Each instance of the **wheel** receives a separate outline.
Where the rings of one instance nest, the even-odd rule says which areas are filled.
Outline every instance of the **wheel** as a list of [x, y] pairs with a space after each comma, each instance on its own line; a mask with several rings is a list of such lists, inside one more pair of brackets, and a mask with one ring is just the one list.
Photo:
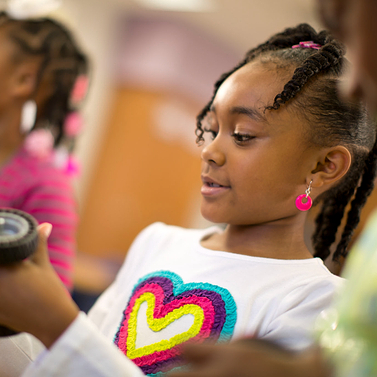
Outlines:
[[30, 256], [36, 249], [38, 240], [37, 225], [38, 225], [35, 219], [30, 215], [20, 210], [4, 208], [0, 208], [0, 264], [2, 265], [9, 264], [20, 261]]
[[[37, 221], [30, 215], [20, 210], [4, 208], [0, 208], [0, 265], [8, 265], [22, 260], [30, 256], [35, 251], [38, 242]], [[6, 327], [0, 325], [0, 337], [8, 336], [16, 334], [18, 333]]]

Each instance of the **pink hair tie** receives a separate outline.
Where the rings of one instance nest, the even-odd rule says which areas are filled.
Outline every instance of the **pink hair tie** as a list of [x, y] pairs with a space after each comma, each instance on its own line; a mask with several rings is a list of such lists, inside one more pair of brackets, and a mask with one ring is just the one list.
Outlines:
[[69, 155], [65, 169], [65, 172], [68, 176], [73, 177], [78, 176], [80, 173], [80, 165], [79, 163], [73, 155]]
[[70, 99], [71, 102], [75, 105], [79, 104], [86, 96], [88, 89], [89, 84], [89, 80], [87, 76], [83, 74], [77, 77], [72, 89]]
[[292, 48], [305, 48], [320, 49], [322, 46], [319, 44], [315, 43], [312, 41], [303, 41], [296, 45], [293, 45]]
[[37, 129], [29, 133], [24, 142], [24, 147], [29, 154], [41, 160], [48, 159], [52, 154], [54, 143], [54, 138], [50, 131], [46, 129], [40, 128], [42, 129]]
[[64, 125], [64, 130], [65, 134], [69, 137], [74, 137], [78, 135], [82, 128], [83, 124], [82, 118], [78, 112], [73, 112], [69, 114], [68, 114], [65, 120]]

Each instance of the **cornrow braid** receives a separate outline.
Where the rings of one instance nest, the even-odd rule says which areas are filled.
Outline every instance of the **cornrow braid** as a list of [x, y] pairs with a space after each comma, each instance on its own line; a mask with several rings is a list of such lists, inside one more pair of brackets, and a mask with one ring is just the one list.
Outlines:
[[346, 257], [347, 253], [347, 247], [352, 237], [354, 231], [360, 220], [360, 212], [366, 201], [368, 196], [370, 195], [374, 187], [374, 181], [376, 176], [377, 160], [377, 141], [366, 159], [363, 173], [361, 177], [361, 182], [356, 191], [355, 196], [351, 203], [351, 207], [347, 216], [347, 221], [340, 241], [337, 246], [334, 256], [335, 260], [338, 260], [340, 256]]
[[334, 44], [325, 44], [318, 53], [313, 55], [306, 59], [303, 65], [295, 70], [291, 80], [285, 85], [283, 91], [275, 97], [273, 105], [266, 108], [270, 110], [272, 109], [277, 110], [282, 105], [297, 95], [297, 94], [305, 85], [309, 81], [311, 77], [315, 76], [321, 72], [325, 73], [327, 69], [333, 69], [333, 67], [338, 67], [344, 52], [340, 44], [332, 43]]
[[[76, 80], [78, 76], [87, 74], [88, 70], [88, 64], [86, 56], [79, 49], [69, 31], [57, 21], [47, 18], [20, 20], [11, 19], [5, 12], [0, 12], [0, 28], [4, 25], [9, 26], [9, 35], [12, 41], [18, 46], [20, 53], [20, 59], [24, 55], [42, 56], [42, 60], [37, 77], [36, 91], [46, 73], [52, 74], [53, 80], [53, 89], [52, 93], [48, 98], [41, 111], [38, 111], [38, 118], [35, 127], [39, 124], [49, 124], [52, 129], [55, 140], [55, 146], [58, 146], [64, 139], [64, 122], [68, 114], [75, 110], [75, 106], [70, 102], [71, 93]], [[73, 145], [69, 147], [72, 149]]]
[[[277, 69], [296, 68], [290, 80], [284, 85], [282, 92], [276, 95], [271, 105], [265, 107], [265, 111], [277, 111], [281, 106], [289, 104], [307, 120], [309, 127], [307, 139], [313, 145], [319, 147], [329, 147], [342, 144], [350, 151], [352, 158], [350, 169], [337, 185], [318, 197], [315, 204], [321, 203], [321, 209], [316, 219], [316, 228], [313, 235], [314, 256], [326, 259], [331, 253], [330, 248], [335, 241], [337, 232], [347, 208], [351, 204], [346, 223], [339, 242], [333, 255], [333, 260], [337, 261], [342, 256], [347, 256], [347, 248], [354, 230], [360, 219], [360, 212], [373, 188], [373, 183], [376, 176], [377, 156], [376, 125], [369, 118], [365, 107], [360, 103], [352, 103], [339, 98], [337, 90], [341, 75], [348, 63], [345, 57], [345, 47], [326, 31], [317, 32], [308, 24], [301, 24], [296, 27], [287, 29], [273, 36], [264, 43], [249, 51], [241, 62], [232, 70], [222, 75], [215, 85], [213, 96], [197, 117], [196, 137], [199, 145], [204, 141], [204, 130], [201, 123], [210, 109], [219, 88], [230, 75], [243, 66], [258, 59], [262, 64], [275, 64]], [[303, 41], [311, 41], [321, 46], [318, 50], [310, 48], [291, 48]]]
[[[355, 191], [354, 187], [356, 187], [359, 181], [359, 175], [357, 171], [348, 177], [348, 183], [349, 181], [348, 189], [339, 190], [338, 193], [333, 192], [333, 194], [322, 200], [322, 209], [316, 219], [316, 229], [312, 237], [314, 247], [316, 251], [315, 256], [319, 257], [324, 260], [330, 255], [330, 248], [336, 238], [336, 234], [345, 212], [347, 206], [354, 195]], [[339, 257], [338, 253], [334, 254], [334, 260], [338, 261]]]

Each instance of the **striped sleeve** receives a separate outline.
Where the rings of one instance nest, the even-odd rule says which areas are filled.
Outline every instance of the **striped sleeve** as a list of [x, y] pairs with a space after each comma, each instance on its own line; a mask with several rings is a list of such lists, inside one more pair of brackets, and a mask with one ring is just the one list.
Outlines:
[[47, 177], [45, 176], [25, 194], [24, 200], [20, 209], [34, 216], [39, 223], [48, 222], [52, 224], [53, 228], [50, 236], [48, 240], [48, 250], [51, 263], [59, 276], [68, 289], [72, 291], [73, 283], [73, 270], [76, 246], [76, 230], [78, 222], [77, 207], [72, 188], [70, 183], [67, 177], [61, 177], [59, 172], [54, 172]]

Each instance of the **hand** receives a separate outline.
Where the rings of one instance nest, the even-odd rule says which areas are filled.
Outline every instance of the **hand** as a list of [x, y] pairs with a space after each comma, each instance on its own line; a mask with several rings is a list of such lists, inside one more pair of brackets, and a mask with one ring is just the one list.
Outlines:
[[7, 266], [0, 266], [0, 324], [20, 332], [27, 332], [37, 337], [48, 349], [74, 320], [78, 314], [79, 310], [50, 264], [47, 249], [47, 240], [52, 228], [51, 224], [45, 223], [38, 226], [38, 236], [39, 240], [37, 250], [27, 260]]
[[184, 355], [188, 363], [191, 363], [192, 367], [186, 372], [173, 372], [167, 375], [171, 377], [283, 377], [330, 377], [331, 375], [320, 356], [318, 350], [312, 350], [300, 355], [293, 354], [267, 342], [255, 340], [243, 340], [232, 343], [220, 345], [188, 345], [185, 349]]

